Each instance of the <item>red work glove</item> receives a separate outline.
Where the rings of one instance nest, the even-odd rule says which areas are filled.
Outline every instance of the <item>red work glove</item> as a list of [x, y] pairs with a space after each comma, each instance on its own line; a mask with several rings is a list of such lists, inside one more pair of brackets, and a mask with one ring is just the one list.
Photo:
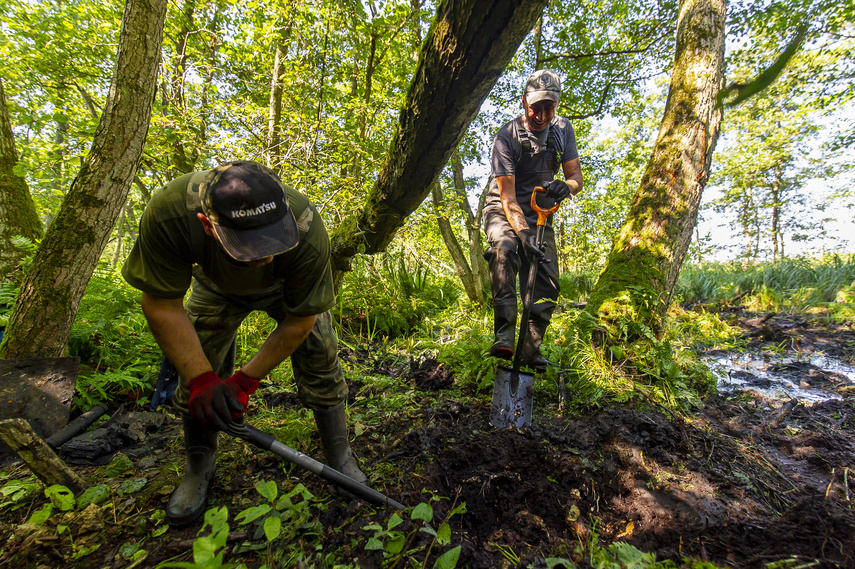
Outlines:
[[231, 412], [232, 419], [236, 419], [242, 416], [248, 403], [249, 396], [256, 391], [259, 385], [259, 380], [251, 377], [239, 370], [234, 375], [227, 379], [224, 383], [230, 386], [232, 393], [235, 398], [242, 405], [241, 412]]
[[235, 385], [223, 382], [214, 371], [208, 371], [192, 379], [188, 384], [190, 395], [188, 406], [191, 415], [208, 428], [218, 430], [225, 430], [232, 419], [233, 412], [242, 412], [245, 407], [236, 397], [236, 393], [242, 390]]

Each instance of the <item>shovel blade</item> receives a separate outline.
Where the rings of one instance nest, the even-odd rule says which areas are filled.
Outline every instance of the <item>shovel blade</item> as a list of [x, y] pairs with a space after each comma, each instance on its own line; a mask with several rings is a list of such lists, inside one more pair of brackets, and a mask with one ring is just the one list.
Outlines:
[[511, 427], [522, 428], [530, 425], [532, 420], [532, 406], [534, 379], [534, 374], [516, 371], [498, 365], [494, 386], [490, 419], [490, 424], [496, 428], [504, 428]]

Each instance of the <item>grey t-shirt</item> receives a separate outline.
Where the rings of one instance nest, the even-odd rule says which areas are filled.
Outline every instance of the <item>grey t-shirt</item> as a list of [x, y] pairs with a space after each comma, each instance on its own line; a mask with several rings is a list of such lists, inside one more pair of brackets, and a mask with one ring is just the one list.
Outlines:
[[518, 116], [501, 127], [494, 138], [491, 161], [491, 172], [492, 176], [487, 203], [499, 202], [498, 186], [495, 179], [500, 176], [516, 176], [516, 191], [518, 195], [530, 194], [536, 185], [547, 179], [553, 179], [557, 172], [532, 172], [521, 170], [517, 167], [521, 160], [523, 151], [520, 131], [524, 130], [531, 145], [533, 155], [541, 154], [546, 150], [549, 131], [554, 131], [557, 167], [566, 162], [578, 158], [575, 132], [569, 120], [563, 117], [557, 116], [552, 120], [548, 128], [538, 133], [526, 130], [523, 125], [522, 117]]

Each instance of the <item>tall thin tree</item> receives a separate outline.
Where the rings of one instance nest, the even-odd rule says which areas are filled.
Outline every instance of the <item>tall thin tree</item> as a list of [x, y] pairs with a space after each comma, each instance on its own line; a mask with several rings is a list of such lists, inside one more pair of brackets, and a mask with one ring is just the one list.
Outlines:
[[0, 282], [8, 279], [19, 280], [19, 263], [25, 252], [14, 245], [14, 237], [20, 236], [33, 241], [42, 237], [43, 229], [31, 195], [24, 178], [15, 173], [18, 158], [4, 91], [2, 79], [0, 79]]
[[81, 298], [123, 206], [138, 166], [148, 130], [155, 89], [167, 0], [126, 0], [111, 87], [92, 146], [59, 211], [43, 240], [23, 283], [0, 350], [0, 357], [7, 358], [60, 356], [65, 347]]
[[726, 0], [681, 0], [679, 8], [676, 50], [668, 98], [656, 143], [630, 210], [592, 293], [586, 311], [603, 318], [627, 312], [634, 321], [648, 326], [656, 332], [660, 331], [696, 222], [700, 199], [709, 174], [712, 154], [719, 134], [722, 113], [715, 100], [723, 84]]

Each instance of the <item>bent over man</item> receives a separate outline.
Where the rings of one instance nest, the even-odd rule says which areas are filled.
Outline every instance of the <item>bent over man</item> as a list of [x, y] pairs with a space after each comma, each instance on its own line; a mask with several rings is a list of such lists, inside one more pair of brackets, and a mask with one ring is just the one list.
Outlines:
[[[242, 415], [260, 380], [290, 355], [301, 404], [313, 410], [326, 463], [358, 481], [366, 480], [350, 450], [344, 403], [348, 390], [337, 356], [337, 343], [329, 311], [335, 301], [329, 258], [329, 237], [315, 207], [306, 197], [283, 183], [273, 171], [252, 161], [230, 161], [211, 170], [182, 175], [153, 195], [140, 221], [139, 236], [122, 270], [127, 282], [143, 292], [141, 304], [154, 338], [181, 378], [172, 402], [183, 417], [186, 460], [184, 478], [167, 503], [166, 520], [175, 527], [191, 524], [204, 512], [208, 487], [215, 469], [218, 433]], [[235, 333], [243, 320], [255, 310], [265, 311], [278, 324], [255, 355], [235, 373]], [[194, 286], [185, 306], [183, 299], [192, 282]]]
[[[491, 356], [509, 359], [513, 358], [517, 315], [516, 281], [519, 273], [520, 293], [525, 299], [527, 280], [531, 262], [542, 262], [534, 284], [533, 303], [528, 324], [528, 338], [522, 349], [521, 362], [540, 370], [545, 369], [546, 362], [539, 349], [550, 321], [559, 292], [557, 252], [551, 215], [544, 230], [543, 249], [538, 248], [533, 230], [537, 222], [537, 215], [530, 206], [531, 194], [537, 185], [547, 189], [547, 196], [558, 202], [582, 190], [583, 180], [573, 127], [568, 120], [555, 114], [561, 95], [561, 80], [554, 71], [538, 70], [528, 78], [522, 99], [523, 114], [502, 126], [494, 140], [492, 152], [492, 176], [482, 219], [489, 246], [484, 254], [489, 263], [494, 310], [494, 325], [495, 339], [490, 351]], [[554, 179], [560, 168], [562, 179]]]

